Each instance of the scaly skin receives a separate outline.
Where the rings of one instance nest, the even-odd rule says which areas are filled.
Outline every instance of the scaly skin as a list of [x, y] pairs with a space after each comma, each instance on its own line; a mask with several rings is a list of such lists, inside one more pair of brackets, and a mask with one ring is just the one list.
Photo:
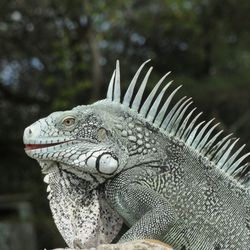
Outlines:
[[[207, 157], [208, 145], [201, 147], [202, 139], [197, 139], [202, 133], [195, 137], [192, 129], [185, 140], [177, 129], [171, 119], [169, 133], [156, 124], [157, 118], [152, 122], [150, 117], [146, 119], [134, 110], [137, 104], [133, 104], [131, 109], [115, 100], [121, 97], [116, 94], [118, 87], [114, 87], [113, 101], [107, 99], [88, 106], [79, 106], [70, 111], [52, 113], [49, 117], [40, 120], [27, 128], [24, 133], [24, 140], [27, 154], [38, 161], [42, 167], [42, 171], [49, 175], [51, 193], [58, 193], [50, 198], [50, 204], [57, 226], [70, 247], [80, 246], [87, 247], [102, 243], [110, 243], [117, 234], [123, 221], [131, 228], [121, 237], [120, 242], [142, 239], [156, 239], [170, 244], [176, 249], [215, 250], [224, 249], [233, 250], [248, 249], [250, 244], [250, 200], [249, 189], [245, 186], [243, 181], [236, 180], [234, 172], [236, 168], [232, 159], [226, 162], [229, 154], [226, 146], [212, 159], [211, 152]], [[94, 226], [94, 220], [103, 225], [102, 229]], [[73, 209], [76, 213], [85, 215], [71, 217]], [[108, 227], [108, 222], [115, 227], [112, 233]], [[104, 239], [98, 242], [95, 235], [101, 235]], [[58, 180], [65, 184], [58, 189]], [[76, 228], [73, 233], [69, 233], [72, 227]], [[76, 202], [74, 196], [79, 198], [80, 202]], [[88, 215], [95, 216], [88, 221]], [[104, 238], [107, 232], [111, 237]], [[231, 170], [231, 175], [225, 172]], [[228, 167], [224, 171], [223, 166]]]
[[85, 179], [79, 178], [74, 174], [62, 169], [62, 165], [60, 163], [46, 162], [42, 161], [40, 163], [43, 169], [50, 169], [42, 171], [46, 174], [44, 180], [48, 185], [47, 191], [49, 192], [48, 198], [54, 220], [61, 234], [68, 245], [74, 248], [86, 248], [97, 247], [98, 245], [111, 242], [120, 230], [122, 225], [122, 220], [106, 203], [102, 188], [97, 188], [98, 184], [91, 177], [86, 175]]

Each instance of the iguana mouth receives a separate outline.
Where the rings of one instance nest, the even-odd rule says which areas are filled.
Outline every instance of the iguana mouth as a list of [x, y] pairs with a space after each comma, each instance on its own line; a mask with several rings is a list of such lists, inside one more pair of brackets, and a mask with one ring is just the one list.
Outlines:
[[70, 141], [64, 141], [62, 142], [55, 143], [45, 144], [25, 144], [25, 151], [29, 151], [31, 150], [45, 148], [54, 146], [68, 142]]

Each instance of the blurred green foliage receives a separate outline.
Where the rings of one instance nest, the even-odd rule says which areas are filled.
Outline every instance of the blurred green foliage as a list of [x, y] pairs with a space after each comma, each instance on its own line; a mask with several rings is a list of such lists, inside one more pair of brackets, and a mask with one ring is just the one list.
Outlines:
[[76, 105], [89, 103], [105, 96], [105, 91], [117, 59], [121, 60], [122, 87], [125, 89], [133, 74], [141, 63], [150, 57], [155, 68], [148, 87], [148, 91], [164, 73], [171, 70], [174, 78], [178, 84], [183, 84], [182, 94], [192, 96], [200, 109], [206, 111], [204, 117], [209, 119], [215, 116], [221, 123], [221, 127], [227, 132], [232, 131], [241, 138], [242, 143], [247, 143], [250, 151], [250, 81], [250, 5], [248, 0], [160, 0], [150, 1], [142, 0], [92, 1], [76, 0], [72, 1], [62, 0], [18, 0], [14, 1], [0, 0], [0, 151], [1, 155], [0, 170], [0, 194], [24, 193], [29, 194], [34, 210], [39, 249], [62, 246], [62, 241], [53, 224], [46, 199], [45, 189], [38, 164], [24, 155], [22, 140], [23, 129], [29, 124], [53, 111], [61, 109], [69, 109]]

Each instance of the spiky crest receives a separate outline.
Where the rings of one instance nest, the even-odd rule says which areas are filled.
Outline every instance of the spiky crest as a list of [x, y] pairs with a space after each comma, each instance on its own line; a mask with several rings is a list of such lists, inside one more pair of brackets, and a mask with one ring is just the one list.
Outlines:
[[232, 154], [231, 152], [238, 141], [231, 138], [232, 134], [228, 135], [218, 141], [218, 138], [223, 131], [220, 131], [211, 137], [211, 135], [219, 123], [212, 126], [213, 119], [208, 122], [203, 121], [197, 124], [198, 119], [202, 113], [198, 114], [190, 121], [192, 115], [196, 108], [189, 111], [189, 107], [192, 103], [191, 98], [187, 99], [184, 97], [181, 99], [168, 111], [169, 105], [174, 96], [181, 86], [177, 87], [168, 97], [160, 110], [158, 110], [162, 99], [166, 91], [172, 83], [172, 80], [163, 88], [156, 97], [156, 93], [162, 83], [170, 73], [170, 71], [160, 79], [144, 102], [141, 101], [148, 79], [153, 68], [151, 66], [141, 84], [136, 94], [134, 90], [139, 76], [143, 68], [150, 60], [148, 60], [142, 64], [135, 74], [124, 96], [123, 102], [120, 101], [121, 96], [119, 60], [116, 63], [116, 68], [109, 84], [107, 95], [107, 100], [118, 103], [129, 108], [134, 112], [138, 113], [142, 117], [156, 127], [160, 128], [163, 133], [169, 136], [173, 136], [177, 139], [181, 140], [188, 146], [213, 162], [215, 166], [225, 173], [235, 179], [239, 176], [242, 178], [238, 180], [238, 184], [243, 185], [245, 188], [250, 189], [250, 172], [243, 176], [242, 175], [246, 170], [250, 163], [242, 164], [242, 163], [250, 154], [249, 152], [236, 159], [245, 146], [245, 144]]

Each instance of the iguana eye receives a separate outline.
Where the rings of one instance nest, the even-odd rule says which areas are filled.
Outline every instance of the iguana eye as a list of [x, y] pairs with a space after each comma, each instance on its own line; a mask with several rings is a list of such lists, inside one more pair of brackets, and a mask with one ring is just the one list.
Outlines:
[[63, 124], [64, 125], [68, 127], [74, 125], [75, 123], [75, 118], [73, 117], [68, 117], [64, 118], [62, 122]]

